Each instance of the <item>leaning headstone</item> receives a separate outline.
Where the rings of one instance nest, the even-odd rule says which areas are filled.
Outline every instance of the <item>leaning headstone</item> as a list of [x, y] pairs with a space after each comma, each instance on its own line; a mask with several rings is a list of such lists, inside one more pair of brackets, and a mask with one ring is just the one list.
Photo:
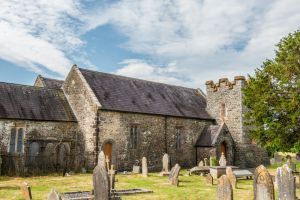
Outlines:
[[139, 174], [140, 172], [140, 166], [133, 165], [133, 168], [132, 173], [135, 174]]
[[168, 154], [164, 154], [162, 161], [162, 163], [163, 167], [161, 172], [160, 174], [161, 176], [165, 176], [170, 174], [169, 169], [169, 167], [170, 159]]
[[223, 152], [222, 153], [219, 161], [219, 165], [225, 167], [227, 162], [225, 156]]
[[236, 189], [237, 188], [237, 184], [235, 183], [237, 183], [237, 179], [236, 179], [235, 175], [234, 175], [231, 167], [226, 167], [226, 175], [230, 182], [232, 186], [232, 188]]
[[172, 185], [177, 186], [179, 185], [179, 179], [178, 179], [181, 167], [180, 168], [179, 164], [176, 164], [172, 169], [170, 174], [169, 177], [169, 181], [170, 181]]
[[206, 158], [204, 158], [204, 166], [208, 166], [209, 164], [208, 163], [208, 159]]
[[22, 195], [25, 200], [32, 200], [31, 188], [30, 187], [28, 183], [24, 182], [21, 184], [21, 189]]
[[275, 200], [274, 189], [273, 181], [271, 176], [267, 170], [263, 165], [261, 165], [255, 169], [253, 184], [254, 192], [254, 200]]
[[98, 165], [97, 165], [94, 170], [93, 173], [93, 183], [95, 200], [109, 200], [109, 188], [110, 190], [109, 183], [109, 179], [108, 174], [105, 168]]
[[219, 179], [218, 181], [217, 192], [217, 200], [232, 200], [233, 198], [233, 191], [232, 186], [230, 182], [230, 181], [226, 175], [222, 175]]
[[142, 160], [142, 175], [143, 177], [147, 177], [148, 175], [147, 159], [146, 157], [143, 157]]
[[51, 191], [48, 195], [48, 200], [60, 200], [60, 196], [59, 195], [53, 187]]
[[203, 167], [204, 165], [203, 161], [200, 161], [198, 165], [198, 167]]
[[279, 200], [295, 200], [296, 198], [296, 194], [295, 179], [293, 175], [292, 171], [286, 163], [283, 167], [281, 167], [277, 168], [276, 176], [276, 180], [278, 188], [278, 192]]
[[273, 165], [276, 163], [275, 158], [271, 158], [270, 160], [270, 164]]
[[105, 169], [106, 165], [106, 162], [105, 155], [103, 151], [101, 151], [98, 156], [98, 163], [96, 163], [100, 166], [104, 167]]
[[209, 185], [213, 185], [213, 178], [209, 172], [206, 176], [206, 183]]

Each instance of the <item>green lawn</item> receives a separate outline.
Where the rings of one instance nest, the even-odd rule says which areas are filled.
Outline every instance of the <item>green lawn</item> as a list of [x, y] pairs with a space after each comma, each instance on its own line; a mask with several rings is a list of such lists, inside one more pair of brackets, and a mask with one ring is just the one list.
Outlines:
[[[182, 170], [179, 178], [180, 184], [178, 188], [175, 187], [169, 184], [166, 177], [162, 177], [158, 176], [158, 173], [150, 173], [148, 178], [144, 178], [140, 175], [117, 175], [118, 182], [116, 184], [116, 189], [143, 188], [153, 190], [155, 193], [124, 197], [125, 200], [138, 199], [178, 199], [182, 200], [187, 199], [195, 199], [216, 200], [216, 185], [210, 186], [206, 184], [205, 177], [197, 176], [186, 176], [186, 170]], [[0, 177], [0, 199], [6, 200], [11, 199], [22, 199], [21, 193], [19, 187], [20, 184], [25, 181], [31, 185], [33, 197], [34, 200], [41, 199], [47, 199], [47, 194], [50, 192], [51, 188], [55, 188], [60, 192], [81, 191], [92, 190], [92, 174], [78, 174], [67, 177], [62, 177], [54, 174], [49, 176], [32, 177], [28, 178], [22, 178]], [[238, 189], [234, 189], [234, 200], [243, 199], [252, 199], [253, 197], [252, 192], [252, 180], [238, 180]], [[269, 169], [271, 174], [274, 174], [276, 169], [273, 167]], [[300, 197], [299, 189], [298, 189], [297, 193]]]

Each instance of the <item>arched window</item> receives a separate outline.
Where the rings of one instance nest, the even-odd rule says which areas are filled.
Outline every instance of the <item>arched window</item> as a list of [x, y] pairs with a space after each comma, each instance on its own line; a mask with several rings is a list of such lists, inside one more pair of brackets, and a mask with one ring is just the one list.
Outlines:
[[182, 145], [182, 127], [177, 127], [176, 130], [176, 150], [180, 150]]
[[130, 141], [131, 147], [132, 149], [136, 149], [138, 144], [138, 130], [137, 125], [131, 125], [130, 130]]
[[11, 130], [9, 148], [9, 153], [19, 153], [23, 152], [23, 143], [24, 137], [23, 128], [19, 128], [13, 127]]

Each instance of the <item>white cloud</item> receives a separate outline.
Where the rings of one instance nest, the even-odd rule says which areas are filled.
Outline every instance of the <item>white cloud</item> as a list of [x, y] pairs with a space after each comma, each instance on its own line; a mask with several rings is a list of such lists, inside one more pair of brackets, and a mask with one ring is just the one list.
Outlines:
[[[187, 85], [193, 84], [194, 87], [203, 86], [205, 81], [209, 79], [216, 79], [226, 76], [231, 78], [235, 75], [245, 75], [253, 72], [255, 67], [259, 67], [264, 59], [273, 57], [275, 45], [285, 35], [300, 28], [300, 5], [298, 0], [269, 0], [265, 1], [253, 0], [248, 1], [230, 0], [226, 1], [218, 0], [164, 0], [160, 1], [148, 0], [143, 1], [135, 0], [121, 0], [113, 4], [102, 6], [92, 15], [88, 19], [88, 30], [106, 24], [112, 24], [122, 33], [128, 37], [128, 41], [123, 47], [135, 52], [145, 54], [157, 62], [167, 64], [175, 61], [174, 71], [191, 81], [182, 81]], [[134, 77], [144, 77], [143, 74], [135, 73], [140, 67], [130, 68], [126, 65], [124, 69], [129, 70]], [[154, 69], [162, 69], [164, 68], [153, 65]], [[152, 76], [158, 76], [155, 70]]]

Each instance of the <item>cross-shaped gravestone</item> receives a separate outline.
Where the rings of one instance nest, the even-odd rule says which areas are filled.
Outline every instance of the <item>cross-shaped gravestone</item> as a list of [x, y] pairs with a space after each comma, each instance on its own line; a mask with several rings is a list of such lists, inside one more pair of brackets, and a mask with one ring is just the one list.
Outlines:
[[232, 188], [236, 189], [237, 188], [237, 184], [235, 183], [237, 183], [237, 179], [236, 179], [235, 175], [234, 175], [231, 167], [226, 167], [226, 175], [230, 182], [232, 186]]
[[276, 177], [277, 186], [278, 188], [279, 200], [296, 200], [296, 192], [295, 179], [293, 175], [292, 171], [286, 163], [283, 167], [281, 167], [277, 168]]
[[30, 187], [28, 183], [24, 182], [21, 184], [21, 189], [22, 195], [25, 200], [32, 200], [31, 188]]
[[274, 189], [273, 181], [271, 176], [267, 170], [263, 165], [261, 165], [255, 169], [253, 184], [254, 190], [254, 200], [275, 200]]
[[146, 157], [143, 157], [142, 160], [142, 175], [143, 177], [147, 177], [148, 175], [147, 159]]
[[97, 165], [94, 170], [93, 173], [93, 183], [95, 200], [109, 200], [109, 192], [110, 188], [109, 183], [109, 177], [107, 172], [106, 169], [98, 165]]
[[217, 200], [232, 200], [233, 198], [233, 191], [232, 186], [230, 182], [230, 181], [226, 175], [222, 175], [218, 180], [217, 193]]

